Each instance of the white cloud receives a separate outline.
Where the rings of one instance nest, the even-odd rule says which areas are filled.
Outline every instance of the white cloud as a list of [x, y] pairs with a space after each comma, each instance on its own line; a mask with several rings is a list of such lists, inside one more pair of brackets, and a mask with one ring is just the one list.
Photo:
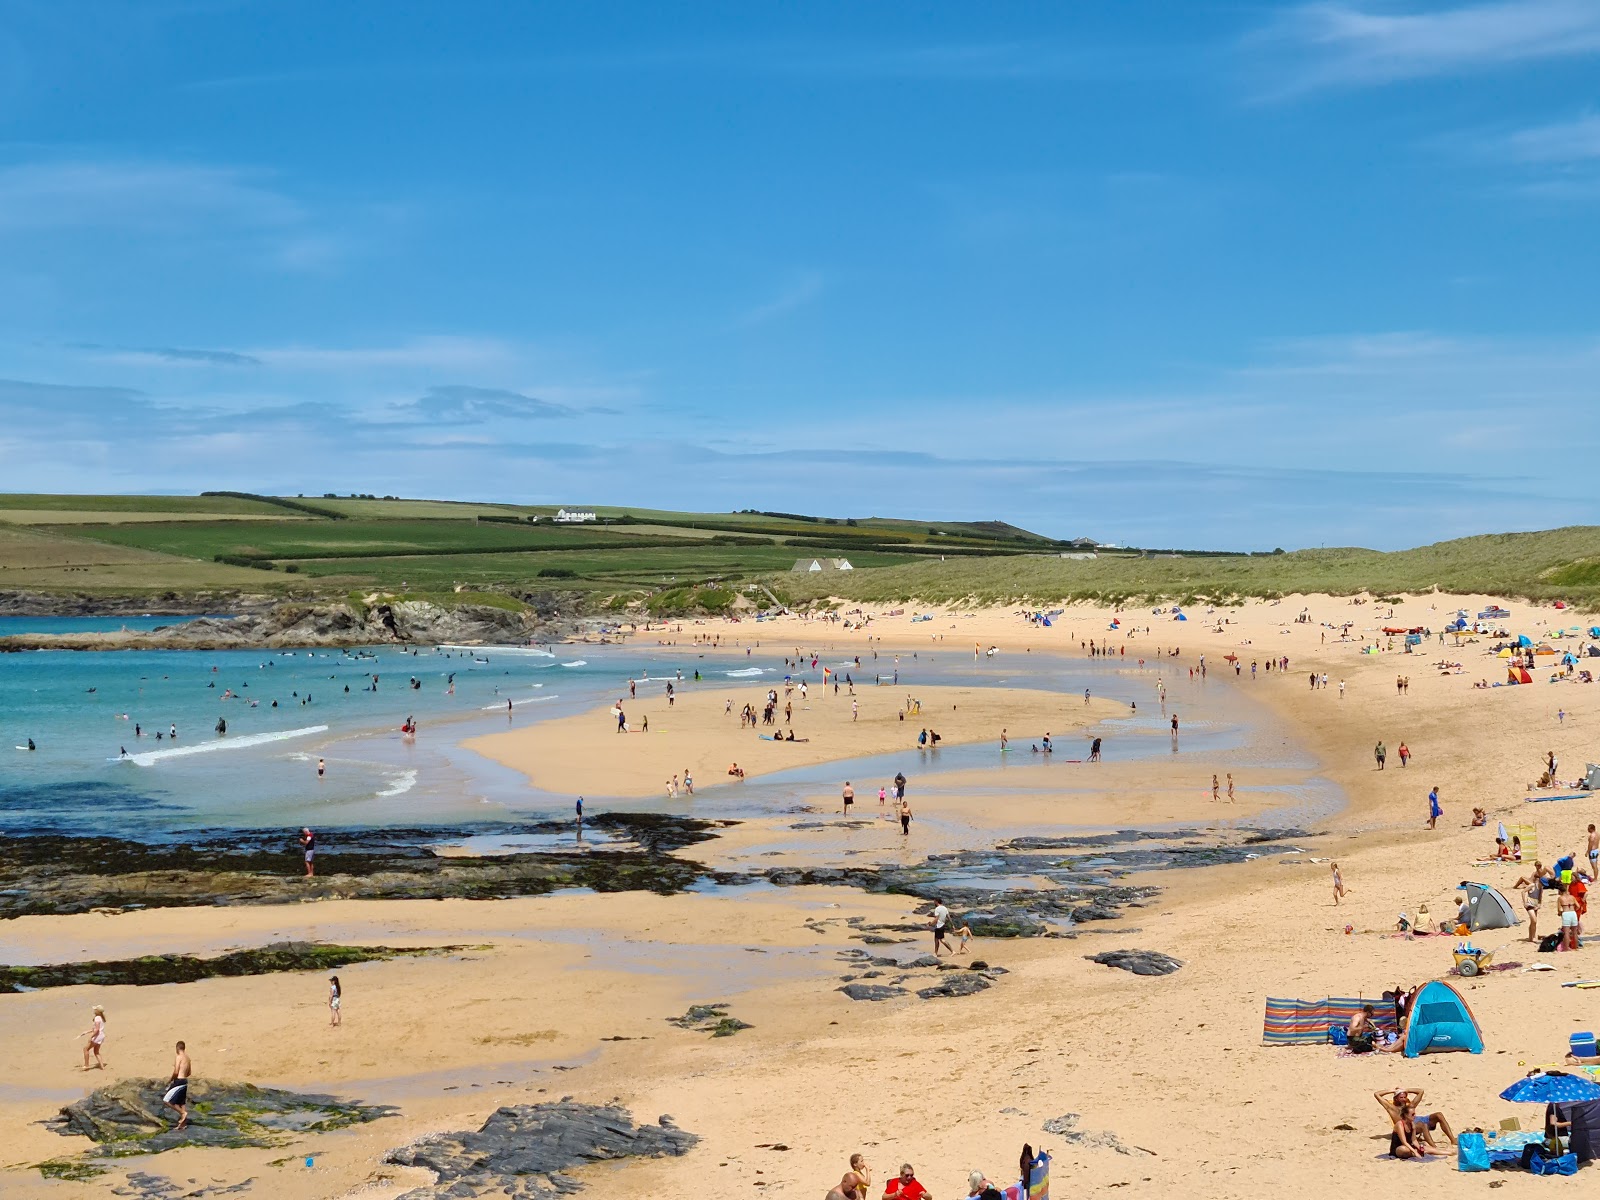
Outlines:
[[394, 345], [336, 348], [308, 346], [254, 348], [240, 352], [267, 366], [287, 370], [314, 372], [353, 371], [389, 368], [417, 369], [464, 370], [505, 366], [516, 360], [516, 350], [497, 339], [447, 336], [429, 336]]
[[1600, 54], [1600, 5], [1593, 0], [1502, 0], [1488, 3], [1407, 12], [1371, 5], [1329, 2], [1299, 6], [1251, 40], [1267, 45], [1288, 46], [1305, 54], [1312, 61], [1296, 64], [1295, 81], [1286, 91], [1302, 91], [1316, 86], [1378, 84], [1536, 61]]

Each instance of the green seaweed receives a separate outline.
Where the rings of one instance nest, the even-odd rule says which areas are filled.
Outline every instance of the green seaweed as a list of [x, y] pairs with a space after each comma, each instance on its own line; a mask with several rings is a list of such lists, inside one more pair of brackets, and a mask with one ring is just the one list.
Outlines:
[[91, 1161], [77, 1158], [54, 1158], [34, 1164], [44, 1178], [76, 1182], [86, 1182], [109, 1172], [109, 1168], [98, 1165]]

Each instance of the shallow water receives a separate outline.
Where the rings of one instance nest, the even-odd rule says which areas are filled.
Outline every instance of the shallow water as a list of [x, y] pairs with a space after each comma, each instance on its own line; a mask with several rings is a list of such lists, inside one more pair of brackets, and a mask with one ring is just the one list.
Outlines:
[[[694, 657], [646, 645], [540, 649], [443, 647], [425, 649], [40, 652], [0, 655], [0, 833], [45, 830], [157, 837], [195, 827], [411, 825], [570, 817], [573, 798], [532, 789], [522, 776], [461, 747], [473, 736], [591, 710], [624, 695], [630, 677], [641, 687], [729, 688], [785, 678], [781, 652], [709, 651]], [[971, 661], [955, 651], [838, 664], [862, 682], [899, 671], [901, 686], [952, 684], [1029, 687], [1138, 703], [1144, 711], [1062, 740], [1051, 758], [1028, 753], [1022, 737], [1004, 757], [993, 744], [902, 750], [841, 762], [791, 768], [734, 786], [703, 786], [695, 797], [637, 799], [588, 795], [590, 812], [621, 808], [730, 819], [782, 813], [804, 797], [832, 793], [841, 777], [887, 783], [898, 770], [908, 775], [913, 806], [921, 789], [940, 790], [940, 776], [982, 768], [1002, 787], [1007, 766], [1045, 766], [1049, 776], [1020, 790], [1093, 790], [1092, 778], [1070, 758], [1084, 755], [1090, 736], [1104, 736], [1108, 760], [1164, 762], [1173, 754], [1155, 691], [1157, 677], [1167, 678], [1171, 702], [1184, 715], [1183, 751], [1225, 756], [1240, 766], [1309, 769], [1311, 764], [1231, 680], [1191, 685], [1184, 669], [1136, 668], [1118, 660], [1033, 655]], [[1333, 786], [1313, 780], [1284, 792], [1272, 823], [1308, 825], [1340, 803]], [[421, 727], [413, 739], [398, 730], [408, 715]], [[4, 749], [33, 737], [36, 752]]]

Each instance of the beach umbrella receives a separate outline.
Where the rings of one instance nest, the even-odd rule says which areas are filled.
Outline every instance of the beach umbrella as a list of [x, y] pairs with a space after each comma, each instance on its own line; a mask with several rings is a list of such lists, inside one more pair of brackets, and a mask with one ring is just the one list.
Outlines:
[[1535, 1071], [1517, 1081], [1500, 1093], [1500, 1098], [1516, 1102], [1571, 1104], [1600, 1100], [1600, 1086], [1586, 1078], [1565, 1073]]

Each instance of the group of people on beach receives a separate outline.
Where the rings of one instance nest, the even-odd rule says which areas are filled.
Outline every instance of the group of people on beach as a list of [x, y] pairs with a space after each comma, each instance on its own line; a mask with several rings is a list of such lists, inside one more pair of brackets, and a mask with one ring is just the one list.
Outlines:
[[[899, 820], [903, 836], [908, 836], [913, 813], [906, 795], [907, 780], [903, 772], [897, 772], [891, 783], [878, 789], [878, 801], [880, 808], [880, 816], [889, 817], [889, 801], [893, 801], [893, 813]], [[841, 814], [848, 817], [855, 802], [855, 791], [850, 781], [846, 780], [842, 789], [842, 805]]]
[[[873, 1195], [873, 1172], [864, 1155], [857, 1152], [850, 1157], [849, 1167], [838, 1184], [827, 1192], [823, 1200], [866, 1200]], [[881, 1194], [886, 1200], [932, 1200], [933, 1193], [917, 1178], [913, 1164], [903, 1163], [897, 1173], [887, 1181]], [[990, 1181], [983, 1171], [974, 1169], [968, 1174], [966, 1196], [972, 1200], [1003, 1200], [1003, 1192]]]

